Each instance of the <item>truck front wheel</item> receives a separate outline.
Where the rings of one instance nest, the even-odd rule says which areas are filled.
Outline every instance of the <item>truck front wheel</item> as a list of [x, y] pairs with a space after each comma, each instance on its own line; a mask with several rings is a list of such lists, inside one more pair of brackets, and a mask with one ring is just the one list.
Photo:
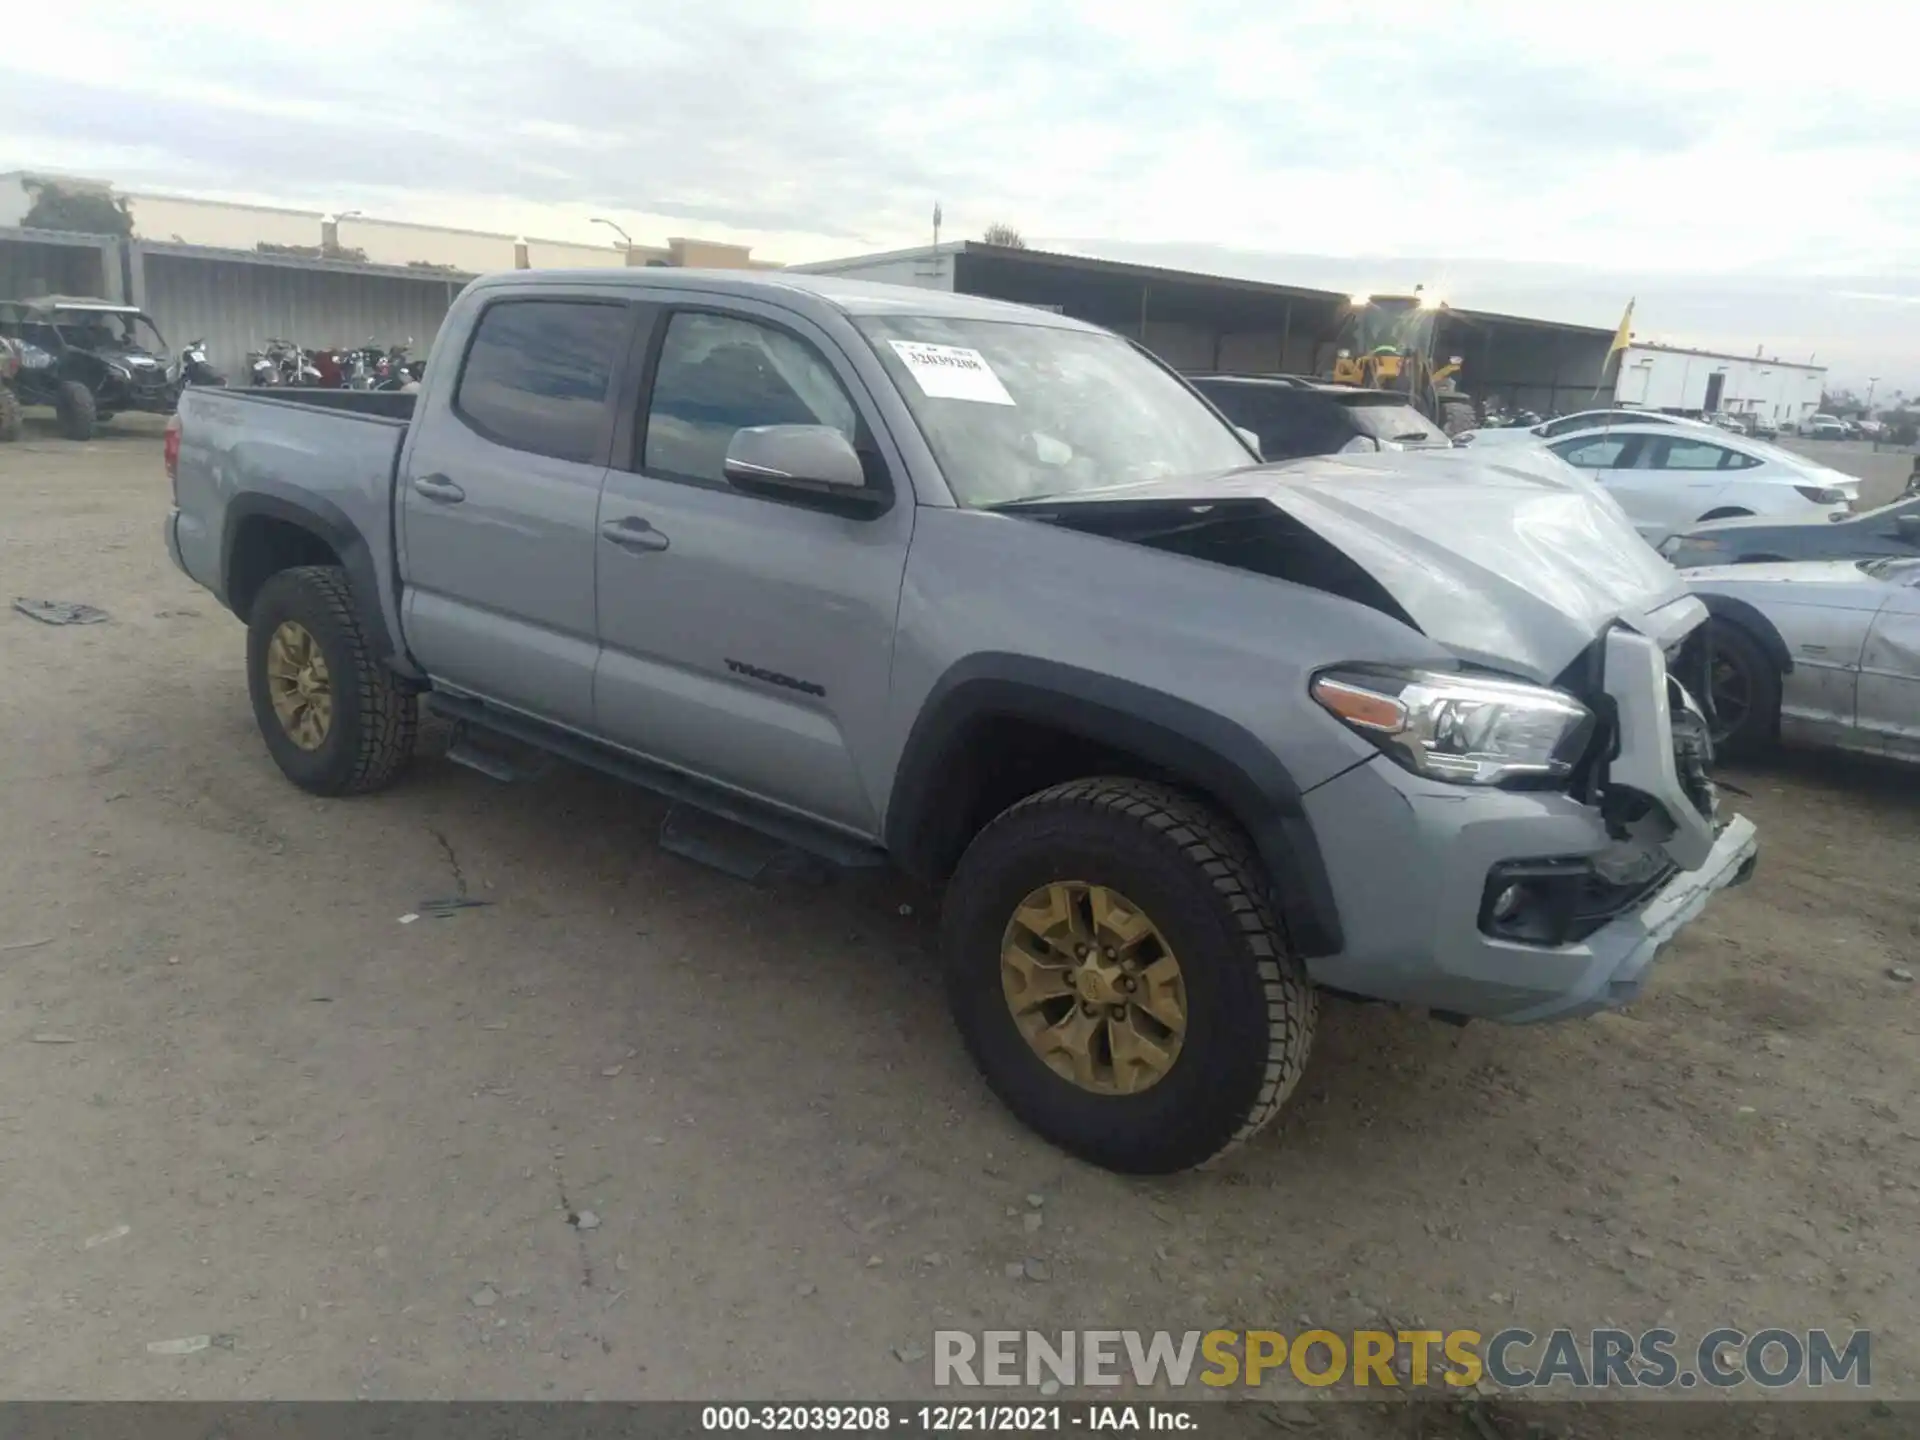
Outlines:
[[335, 567], [303, 566], [277, 572], [260, 588], [249, 615], [247, 670], [250, 696], [258, 725], [274, 760], [292, 782], [313, 793], [331, 796], [370, 792], [390, 784], [412, 756], [418, 723], [418, 702], [376, 661], [354, 608], [344, 573]]
[[1167, 786], [1123, 778], [1092, 778], [1054, 786], [1010, 807], [975, 837], [952, 876], [943, 911], [943, 941], [949, 998], [964, 1041], [993, 1091], [1025, 1123], [1063, 1149], [1106, 1168], [1129, 1173], [1168, 1173], [1204, 1163], [1253, 1135], [1276, 1114], [1303, 1072], [1316, 1018], [1316, 994], [1272, 919], [1258, 865], [1238, 829], [1199, 802]]

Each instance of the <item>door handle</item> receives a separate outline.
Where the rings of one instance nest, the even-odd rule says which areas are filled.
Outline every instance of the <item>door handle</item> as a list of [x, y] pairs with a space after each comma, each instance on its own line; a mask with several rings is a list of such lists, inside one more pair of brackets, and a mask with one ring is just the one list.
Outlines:
[[604, 522], [600, 527], [600, 534], [606, 540], [632, 550], [654, 552], [666, 550], [669, 546], [668, 537], [640, 516], [627, 516], [619, 520]]
[[416, 492], [427, 498], [448, 503], [456, 503], [465, 499], [465, 491], [442, 474], [419, 476], [413, 480], [413, 486]]

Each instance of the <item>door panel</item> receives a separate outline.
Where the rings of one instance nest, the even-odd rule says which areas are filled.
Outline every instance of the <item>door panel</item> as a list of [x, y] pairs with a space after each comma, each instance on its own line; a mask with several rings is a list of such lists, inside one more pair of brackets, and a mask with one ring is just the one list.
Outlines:
[[1783, 732], [1789, 736], [1835, 735], [1853, 727], [1856, 720], [1862, 644], [1872, 612], [1846, 606], [1772, 603], [1765, 606], [1765, 613], [1776, 624], [1793, 662], [1793, 669], [1782, 678], [1781, 715]]
[[405, 462], [400, 501], [406, 593], [405, 626], [412, 651], [434, 680], [563, 724], [585, 727], [592, 721], [592, 677], [596, 655], [594, 573], [598, 508], [611, 427], [610, 385], [633, 319], [630, 307], [577, 298], [499, 301], [480, 315], [454, 394], [423, 406]]
[[1645, 535], [1655, 542], [1690, 526], [1716, 506], [1731, 477], [1720, 465], [1732, 453], [1722, 446], [1690, 436], [1647, 437], [1635, 455], [1631, 469], [1615, 471], [1609, 483]]
[[1914, 583], [1897, 588], [1875, 619], [1862, 653], [1859, 687], [1859, 727], [1870, 741], [1898, 753], [1920, 758], [1920, 575]]
[[[601, 499], [597, 587], [601, 648], [595, 685], [596, 728], [606, 737], [650, 757], [865, 835], [877, 832], [878, 801], [865, 790], [853, 760], [887, 710], [894, 629], [914, 508], [904, 489], [879, 518], [857, 519], [743, 494], [724, 483], [719, 466], [734, 428], [748, 424], [829, 423], [851, 434], [868, 463], [870, 481], [887, 482], [886, 465], [875, 448], [866, 397], [844, 355], [817, 329], [770, 307], [728, 301], [725, 312], [677, 309], [660, 329], [651, 399], [638, 440], [640, 464], [610, 472]], [[636, 534], [658, 537], [640, 547], [627, 538]]]
[[1632, 467], [1648, 443], [1647, 437], [1631, 434], [1606, 434], [1552, 444], [1549, 448], [1575, 468], [1580, 469], [1614, 495], [1638, 531], [1655, 545], [1675, 529], [1661, 505], [1657, 488], [1648, 485], [1644, 474], [1637, 476]]

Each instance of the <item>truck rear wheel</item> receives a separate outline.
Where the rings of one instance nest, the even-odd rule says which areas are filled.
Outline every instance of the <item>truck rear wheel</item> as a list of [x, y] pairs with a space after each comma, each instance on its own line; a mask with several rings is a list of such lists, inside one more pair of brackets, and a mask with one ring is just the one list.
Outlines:
[[56, 410], [63, 435], [70, 440], [87, 441], [93, 437], [97, 422], [97, 412], [94, 394], [86, 385], [75, 381], [66, 381], [59, 384], [56, 393]]
[[276, 572], [261, 588], [249, 615], [247, 670], [250, 696], [258, 725], [275, 762], [292, 782], [313, 793], [330, 796], [371, 792], [390, 784], [412, 756], [418, 723], [418, 702], [376, 661], [354, 608], [344, 572], [331, 566], [302, 566]]
[[1165, 785], [1112, 777], [1072, 781], [1038, 793], [1005, 811], [974, 838], [950, 881], [942, 917], [948, 996], [963, 1039], [992, 1090], [1021, 1120], [1059, 1147], [1103, 1167], [1130, 1173], [1168, 1173], [1204, 1163], [1251, 1136], [1276, 1115], [1304, 1069], [1317, 1013], [1317, 997], [1271, 916], [1258, 866], [1239, 831], [1201, 803]]

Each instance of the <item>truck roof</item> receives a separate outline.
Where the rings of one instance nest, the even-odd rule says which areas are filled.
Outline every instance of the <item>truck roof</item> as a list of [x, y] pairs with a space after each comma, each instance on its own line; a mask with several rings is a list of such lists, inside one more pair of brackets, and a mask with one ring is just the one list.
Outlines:
[[1100, 328], [1043, 308], [923, 288], [784, 271], [711, 270], [664, 267], [532, 270], [495, 273], [472, 282], [475, 290], [515, 290], [580, 284], [637, 289], [680, 289], [703, 294], [780, 299], [791, 305], [800, 296], [852, 316], [905, 315], [987, 320], [1088, 331]]

